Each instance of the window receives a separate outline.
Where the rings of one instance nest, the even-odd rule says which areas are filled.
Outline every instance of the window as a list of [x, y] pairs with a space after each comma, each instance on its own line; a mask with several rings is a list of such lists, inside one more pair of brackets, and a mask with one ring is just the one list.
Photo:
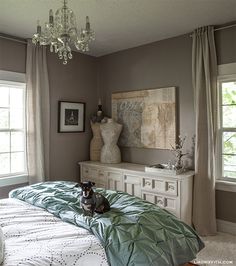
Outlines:
[[220, 153], [220, 169], [221, 177], [226, 180], [231, 181], [236, 181], [236, 76], [232, 76], [228, 77], [226, 76], [219, 79], [219, 104], [220, 124], [219, 131]]
[[0, 177], [14, 176], [26, 173], [26, 144], [25, 137], [26, 139], [25, 128], [25, 83], [20, 83], [8, 81], [0, 81]]

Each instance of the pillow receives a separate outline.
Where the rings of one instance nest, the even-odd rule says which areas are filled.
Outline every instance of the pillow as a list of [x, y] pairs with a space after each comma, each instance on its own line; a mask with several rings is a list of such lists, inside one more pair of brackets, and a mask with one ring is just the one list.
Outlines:
[[0, 264], [2, 264], [4, 256], [4, 237], [3, 232], [1, 226], [0, 229]]

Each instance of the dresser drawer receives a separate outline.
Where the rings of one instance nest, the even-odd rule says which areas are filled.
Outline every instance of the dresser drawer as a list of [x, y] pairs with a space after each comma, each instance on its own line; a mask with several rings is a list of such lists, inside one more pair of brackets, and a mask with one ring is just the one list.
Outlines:
[[171, 194], [177, 196], [178, 194], [178, 182], [176, 181], [165, 181], [165, 189], [166, 193]]
[[92, 177], [82, 177], [81, 181], [83, 182], [88, 181], [94, 182], [95, 183], [95, 187], [100, 188], [104, 188], [105, 190], [106, 186], [106, 181], [105, 179], [101, 179]]
[[164, 199], [164, 205], [165, 209], [166, 209], [174, 213], [175, 214], [179, 213], [178, 212], [178, 203], [179, 199], [177, 198], [165, 196]]
[[89, 178], [95, 179], [99, 178], [98, 177], [99, 170], [96, 168], [94, 168], [90, 167], [89, 170]]
[[161, 195], [156, 194], [145, 191], [142, 191], [142, 198], [145, 200], [155, 204], [162, 208], [166, 207], [165, 206], [165, 204], [164, 197]]
[[108, 171], [107, 174], [108, 178], [119, 179], [120, 181], [123, 175], [122, 173], [117, 171], [118, 172], [114, 171]]
[[115, 171], [110, 171], [108, 172], [107, 173], [107, 188], [111, 190], [119, 191], [123, 191], [123, 176], [121, 172]]
[[90, 179], [94, 179], [95, 177], [95, 179], [99, 177], [99, 175], [102, 175], [101, 170], [98, 170], [98, 168], [92, 167], [83, 166], [82, 169], [82, 175], [85, 180], [85, 178]]
[[142, 178], [142, 188], [146, 189], [147, 190], [153, 190], [154, 186], [153, 180], [150, 178]]
[[84, 179], [88, 177], [89, 177], [89, 167], [83, 166], [82, 167], [81, 171], [82, 175], [81, 178]]
[[97, 169], [99, 168], [92, 167], [82, 166], [82, 175], [81, 177], [82, 181], [90, 181], [95, 183], [95, 187], [107, 188], [106, 187], [106, 177], [104, 171]]
[[132, 175], [126, 174], [128, 175], [124, 175], [124, 191], [132, 195], [139, 197], [141, 197], [141, 183], [140, 178], [141, 177]]
[[178, 210], [179, 198], [167, 196], [159, 194], [152, 193], [147, 191], [142, 191], [142, 197], [143, 199], [155, 204], [160, 207], [166, 209], [174, 214], [178, 216]]
[[144, 177], [143, 179], [142, 177], [142, 189], [152, 191], [158, 192], [166, 194], [170, 194], [176, 196], [178, 195], [178, 183], [177, 181], [161, 179], [156, 179], [148, 177]]

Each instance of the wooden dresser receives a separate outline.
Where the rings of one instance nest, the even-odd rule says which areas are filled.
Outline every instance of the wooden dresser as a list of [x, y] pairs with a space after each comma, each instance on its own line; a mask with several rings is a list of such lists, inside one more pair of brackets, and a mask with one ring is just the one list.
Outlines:
[[161, 174], [145, 172], [145, 167], [144, 165], [128, 163], [112, 164], [103, 164], [98, 162], [86, 161], [84, 162], [79, 162], [81, 174], [81, 181], [87, 181], [89, 180], [95, 182], [96, 186], [107, 189], [124, 191], [130, 194], [151, 202], [169, 211], [188, 224], [191, 225], [192, 221], [191, 219], [192, 215], [192, 194], [193, 178], [194, 172], [189, 171], [179, 175]]

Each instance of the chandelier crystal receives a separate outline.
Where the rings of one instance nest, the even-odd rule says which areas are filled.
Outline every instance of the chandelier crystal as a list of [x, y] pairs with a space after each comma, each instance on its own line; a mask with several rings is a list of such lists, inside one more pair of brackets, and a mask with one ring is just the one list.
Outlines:
[[57, 10], [54, 18], [52, 8], [49, 12], [49, 22], [46, 22], [43, 31], [38, 20], [37, 33], [33, 34], [32, 41], [36, 46], [36, 44], [45, 45], [50, 45], [50, 51], [58, 54], [59, 59], [63, 59], [63, 64], [67, 64], [68, 59], [72, 59], [72, 47], [74, 47], [78, 50], [84, 52], [89, 51], [89, 43], [95, 39], [94, 31], [90, 27], [89, 17], [86, 15], [86, 22], [85, 27], [80, 30], [77, 29], [76, 17], [73, 11], [67, 7], [67, 0], [63, 0], [63, 6]]

